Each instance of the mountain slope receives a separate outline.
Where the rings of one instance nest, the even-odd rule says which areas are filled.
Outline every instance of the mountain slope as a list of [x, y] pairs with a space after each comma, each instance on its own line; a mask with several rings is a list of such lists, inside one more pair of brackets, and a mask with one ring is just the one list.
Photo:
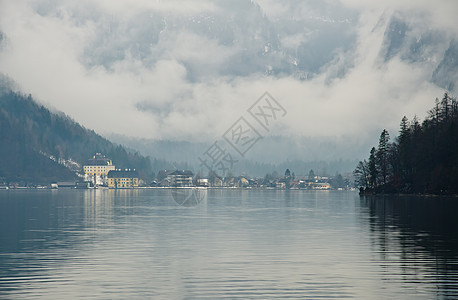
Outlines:
[[458, 80], [458, 76], [456, 71], [458, 66], [458, 44], [455, 37], [443, 30], [436, 29], [425, 24], [424, 20], [414, 14], [411, 16], [395, 12], [387, 23], [382, 46], [380, 52], [380, 56], [385, 63], [396, 57], [409, 64], [414, 64], [424, 66], [428, 73], [431, 82], [444, 89], [450, 91], [455, 91]]
[[142, 178], [148, 178], [151, 174], [151, 164], [150, 160], [136, 153], [129, 152], [123, 147], [112, 143], [94, 132], [83, 127], [65, 115], [52, 113], [47, 109], [34, 101], [31, 96], [25, 96], [11, 91], [4, 87], [0, 87], [0, 181], [18, 181], [38, 183], [46, 183], [52, 181], [74, 179], [76, 176], [75, 172], [81, 172], [82, 164], [96, 152], [101, 152], [112, 159], [117, 168], [134, 168], [138, 170]]

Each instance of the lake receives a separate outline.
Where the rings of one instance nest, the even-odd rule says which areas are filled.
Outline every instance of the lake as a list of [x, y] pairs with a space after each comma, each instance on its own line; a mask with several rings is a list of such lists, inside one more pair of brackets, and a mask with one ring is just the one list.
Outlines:
[[169, 189], [123, 190], [6, 190], [0, 191], [0, 298], [17, 299], [229, 299], [330, 299], [458, 299], [458, 198], [422, 197], [360, 197], [356, 192], [338, 191], [262, 190], [206, 190], [194, 205], [183, 205]]

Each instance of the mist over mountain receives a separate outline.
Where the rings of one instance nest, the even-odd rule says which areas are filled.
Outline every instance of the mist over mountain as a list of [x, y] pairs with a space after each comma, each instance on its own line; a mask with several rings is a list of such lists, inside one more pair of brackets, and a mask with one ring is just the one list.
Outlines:
[[64, 112], [78, 122], [107, 136], [126, 136], [136, 141], [132, 147], [159, 159], [192, 163], [202, 146], [209, 145], [216, 140], [267, 90], [287, 111], [286, 117], [276, 123], [262, 141], [248, 153], [248, 160], [259, 163], [282, 162], [286, 160], [319, 161], [353, 160], [361, 157], [382, 127], [394, 133], [402, 116], [425, 112], [429, 109], [430, 100], [446, 90], [455, 91], [458, 82], [457, 47], [458, 30], [454, 21], [458, 8], [454, 1], [444, 1], [440, 4], [418, 1], [371, 3], [357, 0], [305, 1], [242, 0], [230, 1], [181, 0], [159, 1], [65, 1], [0, 1], [0, 71], [11, 77], [23, 93], [31, 94], [45, 105]]
[[455, 91], [456, 85], [458, 81], [457, 68], [458, 70], [458, 45], [456, 41], [456, 35], [452, 35], [445, 31], [432, 27], [419, 16], [412, 17], [407, 14], [402, 14], [395, 11], [390, 18], [385, 30], [383, 44], [380, 54], [382, 56], [385, 63], [397, 57], [403, 61], [413, 64], [419, 64], [427, 66], [428, 71], [427, 75], [431, 76], [429, 80], [445, 90], [451, 91]]
[[11, 183], [34, 184], [38, 183], [47, 184], [53, 181], [80, 180], [77, 175], [82, 173], [82, 167], [95, 153], [100, 152], [110, 157], [118, 168], [134, 168], [138, 170], [142, 178], [149, 178], [151, 174], [151, 161], [135, 152], [128, 152], [124, 147], [114, 144], [92, 131], [75, 122], [63, 113], [53, 113], [43, 106], [35, 102], [33, 98], [14, 91], [10, 88], [11, 80], [0, 74], [0, 183]]
[[[252, 149], [246, 153], [246, 158], [259, 163], [280, 163], [288, 160], [307, 161], [320, 161], [356, 160], [360, 157], [365, 155], [367, 151], [361, 152], [357, 152], [361, 146], [355, 138], [348, 137], [345, 142], [334, 138], [313, 138], [299, 137], [267, 136], [258, 141]], [[118, 135], [107, 135], [108, 139], [117, 143], [124, 145], [141, 152], [142, 154], [161, 159], [178, 162], [187, 162], [191, 164], [197, 163], [197, 158], [209, 148], [214, 141], [212, 143], [169, 140], [161, 140], [139, 139]]]
[[452, 91], [457, 91], [458, 76], [458, 44], [457, 40], [452, 40], [450, 44], [445, 53], [440, 63], [434, 71], [432, 76], [433, 82], [447, 90]]
[[[347, 142], [337, 141], [333, 138], [311, 138], [297, 137], [267, 136], [258, 141], [243, 158], [232, 150], [231, 154], [237, 160], [232, 169], [233, 174], [243, 174], [253, 176], [263, 176], [267, 173], [277, 172], [281, 173], [288, 168], [292, 169], [299, 175], [307, 175], [311, 168], [318, 174], [350, 173], [354, 167], [356, 161], [367, 153], [358, 153], [354, 150], [361, 148], [356, 139], [348, 137]], [[211, 143], [168, 140], [159, 140], [139, 139], [117, 135], [107, 135], [110, 140], [129, 147], [138, 151], [142, 154], [160, 160], [169, 162], [166, 168], [190, 168], [195, 171], [202, 170], [203, 175], [207, 175], [208, 170], [204, 168], [199, 160], [215, 141]], [[221, 144], [225, 143], [220, 140], [215, 140]], [[340, 151], [335, 151], [338, 146]], [[348, 147], [342, 147], [343, 143]]]
[[[151, 67], [162, 60], [173, 58], [185, 67], [187, 79], [193, 82], [205, 80], [212, 76], [247, 76], [259, 73], [269, 75], [292, 74], [303, 79], [318, 73], [321, 67], [335, 58], [335, 51], [345, 51], [357, 39], [354, 27], [356, 20], [356, 13], [339, 5], [311, 10], [304, 9], [303, 14], [286, 20], [282, 17], [269, 18], [260, 5], [253, 1], [241, 0], [223, 0], [204, 7], [200, 11], [185, 13], [178, 11], [147, 9], [127, 18], [120, 18], [115, 14], [107, 14], [103, 7], [98, 7], [89, 14], [85, 6], [72, 8], [72, 17], [82, 22], [88, 22], [102, 25], [93, 28], [93, 37], [84, 48], [80, 59], [83, 64], [90, 68], [102, 66], [110, 70], [115, 70], [119, 63], [131, 57], [141, 61], [144, 66]], [[56, 12], [53, 2], [37, 4], [36, 10], [43, 16], [53, 16]]]

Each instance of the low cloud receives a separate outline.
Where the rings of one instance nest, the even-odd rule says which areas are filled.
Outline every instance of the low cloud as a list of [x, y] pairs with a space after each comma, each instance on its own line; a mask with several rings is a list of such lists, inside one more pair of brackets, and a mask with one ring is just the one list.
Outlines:
[[[148, 138], [211, 141], [219, 137], [265, 91], [269, 91], [288, 111], [287, 116], [276, 124], [269, 133], [275, 135], [324, 137], [360, 136], [362, 140], [373, 141], [373, 134], [386, 127], [395, 135], [399, 121], [405, 113], [409, 118], [416, 114], [422, 117], [431, 106], [435, 97], [440, 97], [444, 91], [430, 82], [432, 72], [439, 62], [411, 62], [395, 57], [384, 63], [380, 58], [388, 18], [382, 17], [387, 8], [407, 12], [410, 7], [428, 16], [431, 25], [451, 36], [455, 34], [451, 22], [438, 19], [449, 16], [457, 8], [452, 1], [431, 10], [427, 0], [407, 4], [367, 5], [365, 1], [347, 0], [323, 6], [300, 6], [297, 10], [308, 11], [308, 19], [318, 20], [313, 26], [297, 32], [286, 32], [278, 41], [286, 50], [278, 50], [271, 43], [259, 48], [258, 58], [254, 58], [245, 45], [262, 45], [262, 40], [243, 42], [239, 40], [253, 38], [240, 32], [218, 26], [208, 27], [223, 10], [213, 1], [143, 1], [131, 5], [129, 1], [84, 1], [78, 6], [64, 1], [55, 9], [47, 1], [11, 3], [0, 2], [0, 28], [5, 37], [0, 53], [0, 71], [14, 79], [23, 89], [45, 103], [68, 114], [87, 127], [103, 133], [113, 133]], [[353, 28], [355, 38], [341, 41], [346, 45], [330, 47], [333, 58], [325, 63], [306, 80], [296, 74], [305, 71], [295, 68], [294, 53], [300, 47], [315, 51], [310, 43], [310, 33], [321, 29], [319, 24], [329, 21], [344, 22]], [[256, 1], [267, 18], [286, 18], [299, 2]], [[269, 65], [263, 65], [269, 59], [289, 61], [292, 72], [268, 75]], [[190, 19], [186, 26], [174, 28], [174, 23], [167, 20]], [[143, 21], [146, 12], [151, 12], [154, 22]], [[228, 69], [249, 69], [241, 75]], [[346, 7], [346, 13], [339, 13], [339, 7]], [[203, 28], [199, 20], [207, 20]], [[186, 28], [190, 23], [198, 29]], [[135, 20], [145, 22], [136, 25]], [[269, 36], [269, 31], [265, 30], [264, 35]]]

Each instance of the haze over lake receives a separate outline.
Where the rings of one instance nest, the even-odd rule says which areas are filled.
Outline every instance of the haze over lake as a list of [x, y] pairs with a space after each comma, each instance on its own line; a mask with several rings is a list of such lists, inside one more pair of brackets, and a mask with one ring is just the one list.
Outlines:
[[[270, 0], [80, 0], [0, 0], [0, 299], [347, 299], [458, 299], [458, 100], [458, 1]], [[386, 193], [436, 196], [372, 196]]]
[[263, 190], [208, 190], [199, 205], [191, 207], [179, 206], [168, 189], [147, 190], [94, 190], [0, 191], [0, 297], [10, 299], [92, 299], [201, 299], [205, 298], [258, 299], [350, 298], [367, 299], [453, 299], [458, 297], [458, 236], [453, 215], [458, 205], [456, 200], [437, 197], [425, 198], [360, 198], [356, 192], [335, 191]]

